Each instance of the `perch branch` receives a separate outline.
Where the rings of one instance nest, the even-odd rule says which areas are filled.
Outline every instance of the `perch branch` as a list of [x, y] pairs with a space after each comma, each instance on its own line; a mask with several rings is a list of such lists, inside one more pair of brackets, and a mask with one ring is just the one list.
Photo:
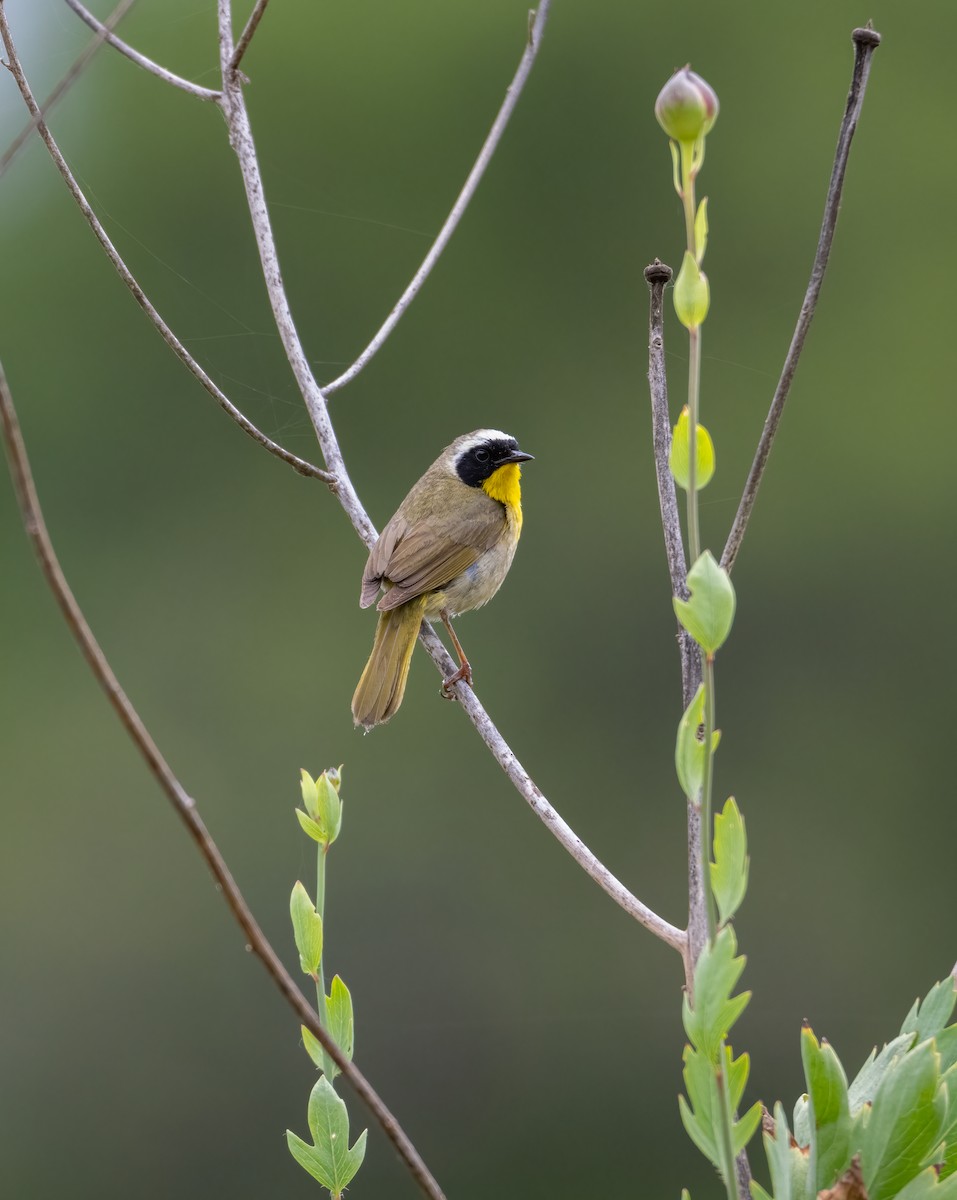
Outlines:
[[8, 57], [8, 65], [17, 83], [28, 109], [36, 120], [36, 127], [56, 166], [97, 239], [128, 289], [174, 353], [231, 418], [251, 437], [271, 453], [291, 466], [302, 475], [316, 477], [334, 488], [336, 481], [333, 475], [291, 453], [261, 432], [229, 399], [193, 357], [167, 324], [148, 298], [116, 249], [79, 186], [43, 119], [20, 63], [6, 17], [4, 6], [0, 0], [0, 31]]
[[862, 107], [873, 53], [880, 43], [881, 35], [868, 27], [855, 29], [852, 34], [855, 50], [853, 74], [840, 131], [826, 199], [821, 231], [808, 286], [795, 329], [744, 490], [721, 560], [722, 565], [729, 571], [733, 568], [747, 527], [776, 433], [817, 304], [832, 245], [851, 145]]
[[[65, 74], [39, 107], [44, 118], [75, 83], [96, 52], [103, 44], [107, 35], [129, 10], [136, 0], [121, 0], [114, 9]], [[36, 127], [37, 118], [31, 117], [0, 159], [0, 177], [4, 174], [10, 164]]]
[[237, 43], [230, 62], [230, 70], [236, 71], [259, 25], [269, 0], [258, 0]]
[[179, 76], [158, 64], [136, 50], [113, 33], [110, 28], [111, 21], [103, 23], [78, 0], [65, 0], [66, 4], [92, 29], [100, 35], [104, 40], [137, 65], [171, 85], [188, 93], [201, 100], [215, 102], [219, 100], [219, 93], [196, 84]]
[[436, 239], [410, 282], [371, 341], [349, 368], [323, 388], [325, 395], [330, 396], [356, 377], [383, 345], [425, 282], [455, 231], [475, 193], [488, 165], [496, 150], [535, 62], [549, 14], [551, 0], [540, 0], [537, 10], [533, 10], [534, 20], [530, 20], [527, 44], [514, 77], [501, 107], [466, 181]]
[[[349, 478], [328, 411], [325, 395], [313, 377], [292, 316], [284, 288], [264, 193], [257, 155], [238, 74], [229, 68], [233, 55], [230, 0], [219, 0], [220, 49], [223, 72], [223, 105], [232, 145], [238, 159], [262, 265], [264, 279], [280, 337], [313, 424], [327, 465], [335, 472], [338, 498], [363, 542], [371, 548], [377, 533]], [[519, 792], [564, 848], [616, 903], [662, 940], [683, 954], [686, 935], [643, 904], [601, 863], [547, 801], [495, 727], [473, 691], [462, 681], [455, 685], [457, 696], [480, 736]], [[451, 662], [439, 638], [425, 625], [419, 638], [445, 678], [449, 675]]]
[[46, 527], [12, 396], [0, 363], [0, 417], [9, 466], [24, 523], [44, 575], [75, 641], [121, 722], [188, 831], [207, 864], [249, 945], [304, 1026], [315, 1036], [357, 1092], [408, 1167], [424, 1194], [435, 1200], [445, 1199], [407, 1135], [361, 1071], [344, 1055], [290, 975], [258, 925], [189, 794], [169, 766], [119, 682], [89, 626], [64, 575]]

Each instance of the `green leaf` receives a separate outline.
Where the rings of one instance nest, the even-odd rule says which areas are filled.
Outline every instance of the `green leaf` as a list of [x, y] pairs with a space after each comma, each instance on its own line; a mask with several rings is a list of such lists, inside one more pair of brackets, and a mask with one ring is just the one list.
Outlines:
[[933, 987], [922, 1002], [916, 1001], [902, 1024], [901, 1033], [915, 1033], [917, 1042], [922, 1042], [929, 1038], [934, 1037], [944, 1029], [953, 1012], [957, 998], [954, 978], [950, 976]]
[[352, 1148], [348, 1148], [349, 1126], [346, 1106], [323, 1075], [314, 1087], [310, 1096], [308, 1111], [309, 1128], [315, 1144], [311, 1146], [287, 1129], [287, 1142], [291, 1153], [300, 1165], [332, 1193], [337, 1198], [351, 1181], [361, 1165], [365, 1153], [367, 1131], [363, 1131]]
[[753, 1200], [774, 1200], [774, 1198], [767, 1193], [756, 1181], [752, 1180], [750, 1185], [751, 1189], [751, 1193]]
[[904, 1053], [913, 1040], [912, 1034], [907, 1033], [899, 1036], [884, 1046], [876, 1058], [873, 1050], [849, 1088], [849, 1105], [852, 1115], [857, 1113], [863, 1104], [872, 1102], [881, 1080], [897, 1058]]
[[732, 626], [735, 609], [735, 594], [728, 572], [719, 565], [709, 551], [705, 551], [690, 569], [687, 582], [692, 597], [687, 601], [674, 597], [673, 604], [679, 621], [692, 637], [709, 655], [713, 655], [726, 640]]
[[316, 782], [318, 805], [317, 823], [324, 832], [326, 840], [331, 844], [338, 836], [341, 829], [342, 807], [337, 785], [339, 776], [335, 773], [335, 780], [330, 779], [330, 771], [323, 771]]
[[935, 1039], [938, 1051], [941, 1057], [941, 1069], [942, 1073], [947, 1071], [957, 1063], [957, 1025], [952, 1025], [938, 1034]]
[[708, 237], [707, 196], [700, 201], [694, 224], [695, 250], [698, 263], [702, 262], [706, 251]]
[[745, 1148], [761, 1124], [763, 1109], [761, 1102], [757, 1102], [738, 1120], [734, 1122], [732, 1133], [733, 1149], [735, 1157]]
[[344, 1055], [351, 1061], [354, 1050], [354, 1020], [351, 993], [340, 977], [336, 975], [332, 980], [329, 996], [325, 997], [326, 1019], [325, 1026]]
[[301, 1034], [304, 1046], [310, 1058], [316, 1067], [324, 1071], [326, 1066], [326, 1060], [327, 1056], [321, 1044], [318, 1040], [307, 1027], [301, 1026]]
[[943, 1171], [939, 1179], [935, 1167], [930, 1167], [923, 1171], [897, 1194], [896, 1200], [957, 1200], [957, 1176], [944, 1177]]
[[928, 1040], [901, 1056], [885, 1074], [877, 1090], [870, 1116], [864, 1129], [861, 1147], [862, 1170], [869, 1200], [892, 1200], [903, 1187], [916, 1177], [939, 1142], [945, 1108], [940, 1099], [939, 1059], [932, 1041]]
[[318, 804], [318, 797], [316, 781], [305, 770], [301, 768], [301, 792], [306, 811], [309, 817], [316, 819], [319, 811]]
[[704, 1057], [690, 1045], [686, 1045], [683, 1054], [683, 1077], [689, 1098], [679, 1095], [679, 1110], [682, 1122], [689, 1137], [705, 1157], [720, 1170], [722, 1163], [719, 1147], [717, 1108], [718, 1103], [717, 1082], [713, 1068]]
[[[673, 431], [672, 442], [669, 454], [669, 466], [676, 483], [687, 492], [690, 486], [690, 420], [688, 407], [684, 406]], [[707, 429], [699, 421], [696, 425], [695, 438], [696, 490], [703, 489], [712, 479], [715, 469], [715, 454], [713, 442]]]
[[679, 320], [686, 328], [693, 329], [701, 325], [706, 318], [710, 304], [710, 292], [707, 277], [700, 269], [693, 255], [686, 250], [674, 287], [674, 307]]
[[304, 973], [315, 978], [321, 961], [323, 936], [321, 919], [301, 882], [297, 881], [292, 891], [290, 901], [290, 910], [296, 946], [300, 955], [300, 964]]
[[741, 905], [747, 889], [749, 861], [744, 820], [732, 796], [727, 801], [721, 813], [716, 814], [714, 822], [714, 861], [711, 865], [711, 884], [718, 908], [720, 922], [725, 925]]
[[778, 1102], [774, 1109], [774, 1134], [765, 1133], [763, 1141], [771, 1176], [772, 1186], [775, 1200], [805, 1200], [809, 1157], [807, 1152], [793, 1145], [783, 1106]]
[[801, 1051], [808, 1091], [813, 1131], [809, 1174], [815, 1192], [831, 1187], [850, 1162], [851, 1156], [850, 1137], [851, 1125], [847, 1081], [841, 1064], [832, 1047], [825, 1042], [819, 1044], [810, 1027], [804, 1027], [801, 1036]]
[[324, 845], [328, 840], [324, 831], [321, 826], [314, 821], [302, 810], [297, 808], [295, 811], [300, 824], [305, 833], [316, 842]]
[[718, 933], [714, 942], [707, 945], [699, 958], [694, 975], [694, 1007], [686, 994], [683, 1003], [683, 1020], [685, 1029], [693, 1045], [702, 1052], [712, 1065], [718, 1066], [721, 1043], [750, 1000], [750, 991], [732, 998], [731, 993], [743, 972], [745, 961], [743, 956], [735, 957], [736, 941], [732, 927], [727, 926]]
[[675, 760], [676, 773], [681, 787], [685, 795], [697, 803], [702, 789], [705, 766], [705, 746], [699, 735], [704, 713], [705, 693], [704, 684], [700, 684], [695, 694], [679, 723], [676, 741]]

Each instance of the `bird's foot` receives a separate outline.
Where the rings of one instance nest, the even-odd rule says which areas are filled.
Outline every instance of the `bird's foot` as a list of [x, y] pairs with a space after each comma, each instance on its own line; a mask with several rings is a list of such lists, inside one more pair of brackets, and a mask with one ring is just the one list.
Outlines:
[[454, 685], [460, 681], [465, 681], [471, 688], [472, 684], [472, 671], [469, 663], [466, 659], [462, 664], [459, 669], [442, 682], [441, 693], [444, 699], [451, 700], [455, 700], [456, 696], [453, 690]]

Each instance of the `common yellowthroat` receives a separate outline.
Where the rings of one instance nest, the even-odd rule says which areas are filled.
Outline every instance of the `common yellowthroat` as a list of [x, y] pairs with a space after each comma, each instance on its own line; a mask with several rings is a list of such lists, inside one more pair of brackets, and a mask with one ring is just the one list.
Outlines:
[[378, 607], [379, 617], [372, 652], [355, 691], [351, 706], [355, 723], [367, 730], [392, 718], [402, 702], [414, 645], [423, 619], [441, 617], [449, 632], [462, 665], [443, 685], [443, 694], [461, 678], [471, 684], [471, 668], [448, 618], [482, 606], [495, 595], [509, 570], [522, 528], [520, 464], [534, 457], [520, 450], [516, 439], [500, 431], [484, 428], [459, 437], [445, 450], [413, 487], [379, 537], [370, 554], [362, 577], [360, 607], [369, 607], [384, 588]]

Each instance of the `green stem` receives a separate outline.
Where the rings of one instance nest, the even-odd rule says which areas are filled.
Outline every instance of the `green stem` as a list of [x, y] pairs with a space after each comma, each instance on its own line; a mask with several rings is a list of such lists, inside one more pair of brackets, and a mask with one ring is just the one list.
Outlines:
[[701, 356], [701, 327], [689, 328], [689, 371], [688, 382], [689, 450], [687, 506], [690, 565], [694, 564], [701, 555], [697, 477], [697, 429], [699, 417], [700, 378]]
[[[327, 1030], [324, 973], [323, 961], [325, 956], [326, 934], [324, 911], [326, 876], [326, 857], [330, 843], [317, 843], [317, 868], [316, 909], [323, 923], [323, 952], [320, 958], [316, 983], [317, 993], [317, 1011], [320, 1023]], [[323, 1072], [329, 1082], [333, 1082], [337, 1069], [331, 1058], [323, 1050]]]
[[701, 865], [705, 896], [709, 942], [714, 943], [717, 923], [714, 894], [711, 884], [710, 860], [712, 832], [713, 750], [713, 743], [716, 724], [715, 680], [714, 659], [702, 651], [703, 680], [705, 689], [704, 720], [704, 734], [705, 756], [701, 809], [702, 825], [701, 851], [702, 857]]

